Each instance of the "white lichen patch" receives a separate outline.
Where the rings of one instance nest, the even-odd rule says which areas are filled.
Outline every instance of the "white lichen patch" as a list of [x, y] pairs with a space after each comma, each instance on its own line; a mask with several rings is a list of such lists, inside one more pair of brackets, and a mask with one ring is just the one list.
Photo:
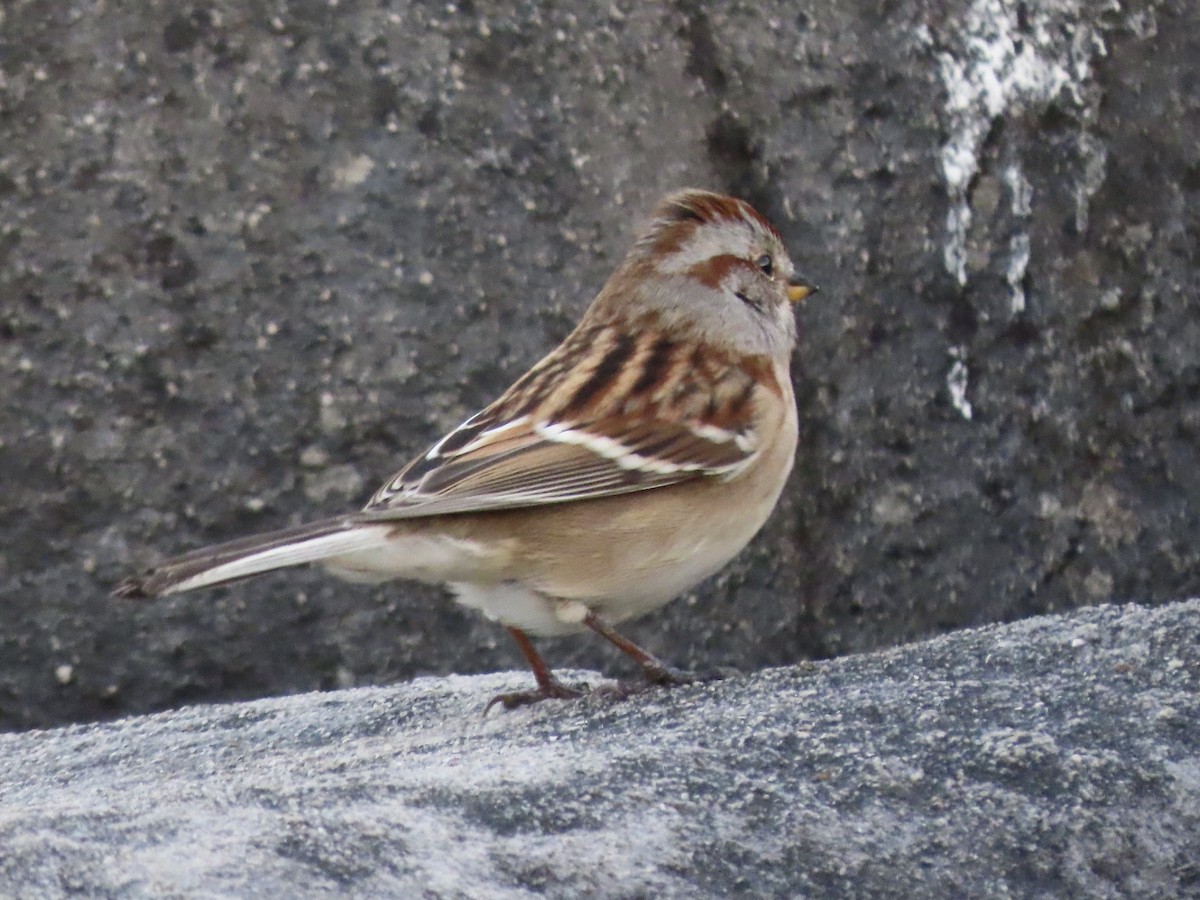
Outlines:
[[[1082, 102], [1081, 86], [1090, 74], [1092, 56], [1104, 50], [1097, 34], [1082, 18], [1081, 5], [1077, 0], [1053, 0], [1020, 6], [1003, 0], [975, 0], [957, 27], [950, 49], [938, 54], [940, 72], [947, 95], [946, 111], [950, 135], [942, 150], [941, 167], [950, 200], [943, 253], [946, 269], [963, 285], [967, 280], [967, 236], [971, 221], [968, 187], [979, 169], [982, 143], [996, 119], [1046, 105], [1066, 89], [1077, 102]], [[1014, 297], [1014, 305], [1024, 303], [1023, 291]]]
[[1011, 195], [1011, 211], [1014, 218], [1022, 224], [1010, 237], [1009, 260], [1006, 269], [1006, 278], [1010, 291], [1010, 304], [1013, 315], [1018, 315], [1026, 309], [1025, 281], [1031, 250], [1030, 237], [1023, 221], [1029, 217], [1032, 207], [1032, 187], [1019, 164], [1012, 164], [1005, 168], [1004, 179]]
[[952, 406], [961, 414], [963, 418], [969, 421], [973, 418], [973, 407], [967, 396], [969, 373], [966, 362], [966, 353], [965, 348], [952, 348], [951, 353], [952, 362], [946, 378], [947, 389], [949, 393]]
[[336, 187], [343, 189], [355, 188], [365, 182], [375, 167], [374, 159], [365, 154], [359, 154], [347, 160], [342, 164], [336, 167], [333, 172], [333, 181]]
[[1105, 145], [1098, 139], [1087, 133], [1080, 135], [1080, 147], [1084, 161], [1084, 166], [1080, 185], [1075, 197], [1076, 203], [1075, 225], [1077, 231], [1081, 233], [1086, 230], [1089, 217], [1090, 199], [1103, 183], [1106, 175], [1107, 153]]

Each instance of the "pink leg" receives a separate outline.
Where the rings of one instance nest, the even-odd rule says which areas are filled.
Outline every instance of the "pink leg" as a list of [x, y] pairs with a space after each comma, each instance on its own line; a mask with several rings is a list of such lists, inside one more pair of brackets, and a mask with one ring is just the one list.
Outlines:
[[484, 709], [484, 716], [495, 704], [500, 703], [507, 709], [533, 704], [547, 699], [575, 699], [584, 695], [585, 691], [568, 686], [557, 679], [544, 659], [538, 652], [525, 632], [514, 627], [506, 626], [531, 668], [537, 685], [536, 690], [500, 694], [493, 698]]

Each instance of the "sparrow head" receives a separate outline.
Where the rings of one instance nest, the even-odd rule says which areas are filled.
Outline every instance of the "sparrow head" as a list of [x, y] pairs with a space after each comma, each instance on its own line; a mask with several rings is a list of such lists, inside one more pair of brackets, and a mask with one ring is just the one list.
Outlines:
[[778, 231], [746, 201], [702, 190], [684, 190], [664, 197], [629, 254], [597, 300], [598, 307], [616, 301], [635, 306], [640, 311], [656, 313], [668, 329], [692, 332], [694, 338], [740, 352], [765, 353], [776, 358], [787, 357], [795, 343], [796, 329], [792, 306], [817, 290], [815, 286], [797, 273]]

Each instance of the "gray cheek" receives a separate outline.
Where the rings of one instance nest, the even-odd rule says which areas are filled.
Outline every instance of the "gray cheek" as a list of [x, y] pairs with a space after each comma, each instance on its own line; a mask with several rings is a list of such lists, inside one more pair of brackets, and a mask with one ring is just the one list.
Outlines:
[[[736, 297], [735, 292], [741, 285], [724, 285], [721, 289], [701, 288], [684, 276], [671, 276], [640, 286], [640, 308], [657, 311], [667, 328], [684, 327], [704, 340], [729, 346], [743, 353], [786, 355], [795, 341], [795, 324], [790, 303], [757, 292], [754, 298], [764, 305], [757, 311]], [[761, 290], [762, 284], [751, 283], [744, 286], [749, 290]]]
[[785, 303], [777, 307], [777, 314], [781, 328], [787, 342], [787, 349], [790, 350], [795, 345], [797, 338], [797, 330], [796, 309], [791, 303]]

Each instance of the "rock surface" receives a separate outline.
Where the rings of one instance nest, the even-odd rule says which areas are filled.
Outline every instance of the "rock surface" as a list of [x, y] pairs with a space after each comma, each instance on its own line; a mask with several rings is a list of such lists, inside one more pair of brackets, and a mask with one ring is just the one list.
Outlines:
[[[129, 569], [197, 545], [357, 506], [399, 465], [494, 396], [571, 327], [659, 193], [687, 183], [739, 192], [777, 221], [801, 265], [825, 290], [804, 311], [794, 368], [803, 432], [796, 473], [775, 517], [751, 549], [722, 576], [643, 624], [634, 635], [681, 665], [761, 667], [888, 645], [957, 627], [1128, 598], [1160, 603], [1194, 593], [1200, 564], [1200, 266], [1200, 91], [1200, 5], [1184, 0], [1122, 2], [937, 0], [610, 4], [228, 0], [102, 4], [77, 0], [13, 0], [0, 9], [0, 624], [0, 730], [107, 717], [208, 699], [230, 699], [519, 665], [500, 630], [419, 587], [352, 588], [301, 572], [149, 607], [113, 606], [106, 592]], [[548, 648], [554, 660], [589, 668], [609, 666], [607, 650], [583, 639]]]
[[489, 695], [525, 683], [519, 674], [417, 680], [412, 684], [194, 708], [107, 724], [0, 736], [0, 896], [120, 896], [357, 897], [696, 896], [1120, 897], [1194, 895], [1200, 880], [1200, 600], [1158, 608], [1106, 607], [973, 630], [900, 649], [771, 671], [708, 686], [653, 693], [622, 703], [593, 699], [480, 717]]

